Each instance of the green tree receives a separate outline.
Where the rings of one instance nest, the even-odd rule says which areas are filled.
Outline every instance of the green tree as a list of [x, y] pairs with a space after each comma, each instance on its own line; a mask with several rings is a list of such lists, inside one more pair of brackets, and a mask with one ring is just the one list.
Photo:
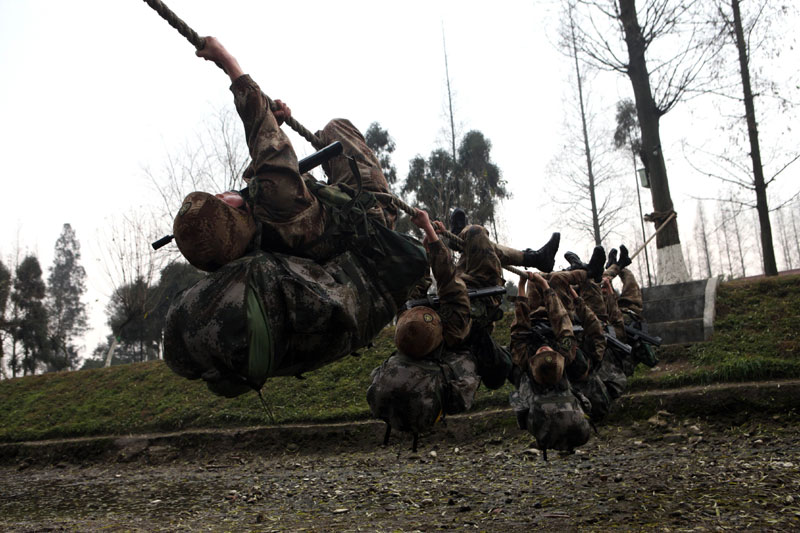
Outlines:
[[[17, 305], [19, 316], [18, 326], [14, 331], [14, 336], [21, 344], [23, 355], [21, 366], [24, 375], [35, 373], [37, 367], [50, 361], [51, 350], [48, 335], [48, 319], [44, 301], [46, 290], [39, 261], [36, 257], [28, 255], [23, 260], [17, 268], [11, 296], [12, 302]], [[12, 369], [12, 375], [16, 376], [17, 368], [15, 360]]]
[[[117, 336], [113, 363], [118, 364], [140, 362], [158, 358], [163, 349], [163, 329], [167, 312], [171, 304], [179, 293], [203, 278], [205, 274], [185, 262], [174, 262], [161, 269], [159, 282], [154, 285], [149, 284], [143, 279], [139, 279], [118, 289], [112, 297], [107, 307], [108, 323]], [[107, 344], [96, 349], [94, 354], [102, 359], [113, 341], [113, 336], [109, 336]]]
[[378, 122], [373, 122], [368, 128], [365, 134], [366, 145], [374, 152], [381, 166], [382, 171], [391, 187], [397, 182], [397, 171], [390, 157], [396, 148], [395, 142], [389, 134], [387, 130], [383, 129]]
[[497, 240], [496, 219], [496, 202], [509, 197], [499, 167], [491, 161], [491, 142], [480, 131], [472, 130], [463, 137], [457, 150], [457, 162], [450, 153], [441, 149], [434, 150], [427, 159], [417, 156], [409, 162], [409, 171], [402, 189], [403, 194], [413, 194], [417, 205], [427, 211], [432, 219], [447, 220], [453, 208], [461, 207], [468, 213], [471, 223], [490, 226]]
[[6, 339], [11, 331], [11, 322], [7, 316], [7, 306], [11, 290], [11, 272], [1, 260], [0, 262], [0, 372], [3, 372], [4, 347]]
[[86, 306], [80, 299], [86, 291], [85, 279], [86, 275], [84, 268], [80, 265], [80, 245], [70, 224], [64, 224], [62, 232], [55, 245], [55, 255], [48, 279], [48, 303], [47, 307], [50, 325], [50, 340], [53, 353], [49, 368], [53, 370], [75, 369], [78, 362], [77, 348], [72, 344], [75, 337], [83, 334], [87, 328]]

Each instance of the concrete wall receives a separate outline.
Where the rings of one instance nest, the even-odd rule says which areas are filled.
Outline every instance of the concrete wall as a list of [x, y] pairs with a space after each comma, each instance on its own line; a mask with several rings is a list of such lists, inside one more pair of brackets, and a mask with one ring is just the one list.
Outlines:
[[655, 286], [643, 289], [644, 310], [643, 314], [648, 324], [649, 334], [660, 336], [664, 344], [681, 344], [708, 340], [713, 332], [716, 294], [720, 278], [709, 279], [676, 284]]

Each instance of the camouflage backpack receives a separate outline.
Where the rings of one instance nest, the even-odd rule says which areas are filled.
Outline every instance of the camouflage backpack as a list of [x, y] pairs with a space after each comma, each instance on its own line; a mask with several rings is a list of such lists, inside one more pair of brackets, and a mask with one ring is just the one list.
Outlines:
[[556, 387], [543, 388], [532, 382], [527, 373], [522, 376], [519, 389], [511, 393], [510, 402], [517, 415], [518, 421], [522, 422], [522, 413], [527, 409], [527, 416], [524, 420], [525, 427], [535, 438], [537, 447], [545, 453], [549, 449], [571, 452], [576, 448], [588, 442], [591, 434], [591, 428], [581, 402], [571, 390], [568, 380], [564, 378]]
[[603, 420], [610, 410], [612, 402], [605, 384], [600, 378], [595, 370], [584, 380], [571, 383], [573, 389], [583, 395], [589, 403], [590, 407], [586, 411], [594, 423]]
[[385, 421], [390, 428], [411, 433], [416, 436], [429, 430], [446, 415], [463, 412], [471, 408], [474, 397], [480, 382], [474, 358], [467, 349], [454, 352], [445, 351], [423, 359], [413, 359], [399, 352], [395, 352], [381, 365], [372, 371], [370, 385], [367, 391], [367, 400], [374, 417]]

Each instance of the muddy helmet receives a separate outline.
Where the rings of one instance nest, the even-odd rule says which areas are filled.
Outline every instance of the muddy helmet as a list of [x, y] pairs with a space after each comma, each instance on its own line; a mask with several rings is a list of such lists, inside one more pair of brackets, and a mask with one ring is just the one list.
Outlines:
[[173, 233], [179, 249], [188, 262], [197, 268], [209, 272], [215, 271], [224, 265], [244, 255], [256, 231], [255, 220], [244, 210], [235, 208], [211, 194], [202, 192], [193, 192], [186, 196], [173, 224]]
[[565, 358], [559, 353], [548, 346], [544, 345], [538, 349], [536, 353], [530, 361], [530, 366], [532, 375], [535, 381], [541, 385], [550, 386], [557, 384], [562, 378], [564, 372]]
[[441, 319], [437, 312], [430, 307], [418, 306], [411, 309], [402, 314], [398, 320], [395, 333], [395, 343], [400, 352], [414, 359], [420, 359], [434, 351], [443, 341], [443, 331]]

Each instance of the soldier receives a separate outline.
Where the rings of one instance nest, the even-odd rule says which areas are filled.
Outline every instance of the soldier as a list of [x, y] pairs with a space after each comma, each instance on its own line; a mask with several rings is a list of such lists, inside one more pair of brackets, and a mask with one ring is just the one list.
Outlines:
[[[627, 268], [632, 262], [626, 247], [621, 245], [618, 260], [616, 249], [611, 249], [603, 276], [603, 294], [608, 312], [610, 324], [614, 327], [617, 337], [632, 346], [631, 358], [626, 358], [623, 364], [623, 370], [627, 376], [632, 375], [636, 365], [640, 362], [648, 366], [653, 367], [658, 363], [658, 359], [650, 344], [639, 339], [633, 338], [626, 333], [625, 327], [630, 326], [640, 331], [646, 328], [642, 315], [643, 307], [642, 293], [634, 274]], [[618, 276], [622, 281], [622, 291], [618, 294], [614, 291], [611, 281]]]
[[[520, 426], [534, 435], [538, 448], [546, 453], [546, 449], [556, 449], [569, 452], [588, 441], [590, 434], [585, 414], [591, 410], [589, 402], [579, 394], [575, 394], [565, 373], [565, 366], [572, 364], [576, 357], [577, 347], [571, 319], [559, 296], [543, 275], [531, 273], [520, 277], [515, 306], [515, 317], [511, 327], [511, 353], [519, 372], [516, 382], [517, 390], [511, 394], [510, 400]], [[545, 311], [552, 335], [546, 336], [536, 330], [531, 321], [531, 305], [540, 305]], [[529, 295], [536, 295], [536, 301], [529, 300]], [[530, 279], [531, 287], [526, 286]]]
[[334, 120], [319, 134], [325, 142], [341, 139], [356, 162], [363, 190], [358, 190], [358, 178], [346, 164], [332, 163], [325, 167], [333, 187], [299, 175], [295, 153], [278, 124], [291, 113], [285, 104], [274, 114], [256, 84], [217, 40], [210, 37], [197, 55], [214, 62], [230, 76], [236, 107], [243, 123], [252, 161], [246, 176], [249, 180], [249, 198], [229, 193], [218, 195], [196, 192], [187, 196], [175, 220], [173, 231], [180, 250], [190, 263], [212, 273], [180, 295], [169, 309], [165, 327], [165, 362], [178, 374], [191, 379], [203, 378], [213, 392], [232, 397], [252, 389], [259, 390], [269, 376], [301, 374], [340, 358], [366, 345], [392, 318], [428, 265], [420, 242], [392, 231], [394, 211], [389, 205], [379, 203], [368, 191], [382, 192], [389, 189], [374, 156], [366, 146], [360, 133], [346, 120]]
[[[470, 226], [460, 233], [465, 246], [459, 264], [467, 270], [462, 274], [453, 264], [451, 253], [438, 236], [445, 229], [441, 222], [430, 223], [424, 211], [419, 211], [412, 221], [425, 232], [425, 243], [439, 295], [438, 309], [421, 306], [412, 308], [399, 316], [395, 336], [397, 351], [372, 373], [372, 382], [367, 392], [367, 398], [374, 416], [387, 422], [386, 443], [392, 428], [413, 433], [415, 450], [419, 434], [430, 429], [444, 415], [462, 412], [470, 408], [480, 382], [491, 388], [498, 388], [506, 381], [511, 368], [510, 355], [491, 338], [490, 332], [499, 302], [469, 302], [466, 279], [476, 288], [502, 285], [501, 261], [494, 252], [500, 248], [516, 253], [519, 259], [523, 253], [492, 244], [484, 227]], [[560, 236], [556, 233], [551, 242], [538, 252], [541, 264], [552, 264]]]

